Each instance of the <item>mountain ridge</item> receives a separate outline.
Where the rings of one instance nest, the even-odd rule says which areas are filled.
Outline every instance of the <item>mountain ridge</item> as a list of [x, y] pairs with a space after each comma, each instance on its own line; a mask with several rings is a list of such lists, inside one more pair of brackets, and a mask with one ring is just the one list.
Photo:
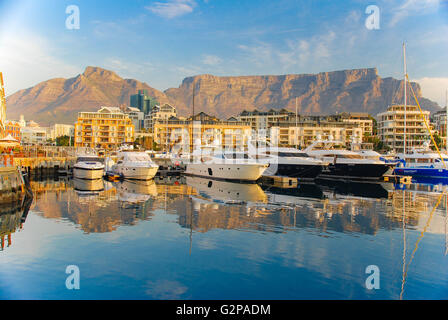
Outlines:
[[[21, 114], [44, 125], [55, 123], [75, 123], [78, 111], [95, 111], [102, 105], [123, 107], [129, 104], [129, 96], [144, 88], [162, 104], [169, 103], [176, 107], [180, 115], [191, 116], [193, 101], [192, 97], [193, 85], [195, 89], [195, 113], [202, 111], [221, 118], [226, 118], [236, 115], [242, 111], [257, 109], [261, 111], [286, 108], [295, 111], [295, 102], [297, 97], [300, 114], [330, 114], [340, 112], [368, 112], [374, 116], [392, 103], [400, 103], [403, 99], [403, 82], [392, 77], [380, 78], [376, 68], [366, 68], [325, 72], [313, 74], [258, 75], [252, 76], [215, 76], [208, 73], [184, 78], [178, 88], [171, 88], [161, 91], [135, 79], [124, 79], [114, 72], [99, 67], [87, 66], [83, 73], [71, 78], [54, 78], [39, 83], [32, 87], [20, 90], [7, 97], [7, 113], [9, 119], [18, 119]], [[423, 108], [433, 111], [440, 110], [439, 106], [434, 102], [421, 96], [421, 90], [418, 83], [411, 83]], [[408, 101], [414, 101], [409, 92]]]

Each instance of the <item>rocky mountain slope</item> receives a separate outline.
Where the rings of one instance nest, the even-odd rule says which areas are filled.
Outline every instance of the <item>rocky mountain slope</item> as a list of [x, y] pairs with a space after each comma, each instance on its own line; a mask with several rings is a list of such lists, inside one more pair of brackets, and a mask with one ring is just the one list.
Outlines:
[[[129, 97], [140, 89], [147, 89], [150, 95], [156, 97], [160, 103], [169, 103], [176, 106], [181, 115], [191, 115], [193, 100], [193, 86], [195, 90], [195, 113], [202, 111], [226, 119], [243, 111], [256, 109], [263, 110], [287, 108], [295, 111], [295, 101], [297, 97], [299, 113], [310, 114], [333, 114], [337, 112], [367, 112], [373, 115], [385, 110], [389, 104], [403, 102], [403, 84], [400, 80], [379, 77], [375, 68], [347, 70], [314, 74], [301, 74], [257, 76], [219, 77], [211, 75], [201, 75], [185, 78], [180, 86], [161, 92], [144, 83], [131, 79], [123, 79], [113, 72], [97, 67], [87, 67], [83, 73], [73, 78], [67, 79], [58, 78], [42, 82], [33, 87], [16, 92], [7, 98], [7, 114], [9, 119], [18, 119], [21, 114], [44, 125], [55, 123], [74, 123], [79, 111], [95, 111], [101, 106], [123, 106], [129, 104]], [[436, 103], [422, 97], [420, 87], [416, 82], [412, 84], [422, 106], [431, 111], [440, 110]], [[413, 98], [409, 96], [411, 103]]]

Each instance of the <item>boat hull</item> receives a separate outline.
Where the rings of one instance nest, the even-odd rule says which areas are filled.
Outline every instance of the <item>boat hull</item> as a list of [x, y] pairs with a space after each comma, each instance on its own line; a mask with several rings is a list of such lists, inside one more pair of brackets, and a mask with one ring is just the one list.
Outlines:
[[322, 171], [321, 177], [333, 177], [351, 179], [379, 179], [390, 169], [391, 165], [387, 164], [364, 164], [360, 163], [356, 164], [346, 164], [338, 163], [336, 164], [329, 164], [329, 166]]
[[395, 174], [398, 175], [410, 176], [418, 178], [427, 178], [444, 179], [448, 179], [448, 170], [443, 168], [439, 169], [440, 168], [404, 168], [400, 167], [402, 168], [395, 168], [394, 171]]
[[[273, 168], [277, 167], [276, 172], [272, 175], [301, 178], [311, 179], [315, 178], [321, 174], [324, 166], [320, 165], [315, 165], [293, 164], [282, 164], [270, 164]], [[270, 167], [265, 171], [264, 175], [270, 174]]]
[[76, 178], [80, 179], [93, 180], [100, 179], [103, 177], [104, 173], [104, 169], [102, 168], [90, 168], [88, 169], [84, 168], [80, 168], [75, 166], [73, 169], [73, 177]]
[[259, 179], [266, 169], [268, 165], [262, 164], [217, 164], [193, 163], [187, 165], [187, 170], [186, 168], [185, 174], [195, 176], [204, 177], [227, 180], [244, 181], [255, 181]]
[[146, 167], [138, 167], [124, 166], [126, 167], [120, 166], [115, 166], [111, 169], [113, 173], [119, 175], [123, 178], [125, 179], [140, 180], [149, 180], [153, 179], [156, 174], [158, 170], [158, 166]]

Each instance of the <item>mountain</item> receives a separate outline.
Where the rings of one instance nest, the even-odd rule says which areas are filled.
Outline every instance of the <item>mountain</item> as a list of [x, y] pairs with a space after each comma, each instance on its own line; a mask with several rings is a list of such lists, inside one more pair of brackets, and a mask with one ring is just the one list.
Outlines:
[[[338, 71], [315, 74], [296, 74], [273, 76], [255, 76], [221, 77], [210, 75], [201, 75], [185, 78], [179, 88], [165, 90], [166, 95], [176, 101], [179, 110], [191, 113], [193, 85], [195, 89], [195, 112], [201, 111], [227, 118], [244, 110], [252, 110], [256, 108], [262, 111], [285, 108], [294, 111], [296, 96], [298, 104], [299, 113], [310, 114], [332, 114], [345, 111], [352, 112], [367, 112], [374, 116], [385, 109], [392, 103], [403, 103], [403, 82], [392, 78], [379, 78], [376, 68]], [[422, 97], [420, 86], [416, 83], [411, 84], [418, 98], [422, 108], [432, 111], [441, 110], [436, 103]], [[414, 99], [409, 92], [408, 101], [413, 103]]]
[[[300, 114], [333, 114], [337, 112], [367, 112], [375, 116], [393, 103], [401, 103], [403, 99], [403, 82], [393, 78], [380, 78], [375, 68], [347, 70], [312, 74], [295, 74], [285, 75], [220, 77], [206, 74], [185, 78], [178, 88], [171, 88], [161, 92], [142, 82], [131, 79], [123, 79], [113, 72], [97, 67], [87, 67], [83, 73], [73, 78], [67, 79], [58, 78], [42, 82], [33, 87], [16, 92], [7, 98], [7, 113], [9, 119], [18, 119], [21, 114], [43, 125], [55, 123], [75, 123], [78, 111], [96, 111], [101, 106], [121, 106], [128, 105], [130, 96], [140, 89], [147, 89], [149, 94], [154, 97], [161, 103], [169, 103], [176, 106], [180, 115], [188, 116], [192, 114], [193, 94], [193, 86], [195, 90], [195, 113], [202, 111], [224, 119], [237, 114], [244, 110], [264, 110], [285, 108], [295, 111], [296, 96]], [[414, 90], [423, 108], [432, 111], [441, 110], [436, 103], [422, 97], [420, 86], [416, 83], [412, 83]], [[408, 101], [415, 101], [409, 93]]]
[[130, 95], [134, 94], [140, 89], [147, 89], [150, 95], [157, 98], [160, 103], [174, 103], [165, 94], [151, 87], [144, 83], [131, 79], [123, 79], [113, 72], [97, 67], [87, 67], [84, 72], [73, 78], [68, 79], [58, 78], [42, 82], [33, 87], [16, 92], [7, 98], [7, 115], [9, 119], [18, 119], [20, 114], [24, 114], [27, 120], [31, 119], [43, 125], [47, 125], [53, 123], [74, 123], [77, 117], [77, 113], [81, 111], [97, 111], [100, 106], [120, 106], [129, 104]]

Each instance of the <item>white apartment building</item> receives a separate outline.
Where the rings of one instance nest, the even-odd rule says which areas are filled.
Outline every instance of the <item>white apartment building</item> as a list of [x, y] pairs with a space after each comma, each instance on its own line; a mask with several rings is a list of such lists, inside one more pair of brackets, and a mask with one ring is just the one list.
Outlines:
[[177, 112], [176, 108], [168, 104], [166, 104], [162, 106], [156, 106], [151, 110], [150, 114], [146, 115], [144, 119], [144, 128], [150, 130], [154, 133], [154, 123], [162, 121], [166, 121], [172, 117], [177, 117]]
[[46, 143], [47, 139], [47, 128], [41, 127], [22, 127], [21, 130], [21, 143], [25, 145], [42, 145]]
[[64, 136], [74, 137], [74, 125], [60, 124], [54, 124], [54, 125], [48, 128], [48, 133], [47, 138], [49, 139], [56, 140], [56, 138]]
[[131, 120], [136, 132], [141, 130], [144, 126], [144, 113], [137, 108], [131, 107], [127, 107], [125, 111], [125, 114], [127, 114]]
[[[395, 152], [399, 153], [404, 151], [404, 142], [405, 114], [404, 105], [392, 105], [388, 107], [387, 111], [377, 114], [378, 124], [378, 135], [381, 141], [391, 148]], [[430, 137], [423, 119], [429, 124], [430, 111], [424, 111], [420, 112], [418, 106], [414, 105], [408, 105], [406, 108], [406, 148], [418, 147], [422, 146], [424, 142], [429, 140]]]

